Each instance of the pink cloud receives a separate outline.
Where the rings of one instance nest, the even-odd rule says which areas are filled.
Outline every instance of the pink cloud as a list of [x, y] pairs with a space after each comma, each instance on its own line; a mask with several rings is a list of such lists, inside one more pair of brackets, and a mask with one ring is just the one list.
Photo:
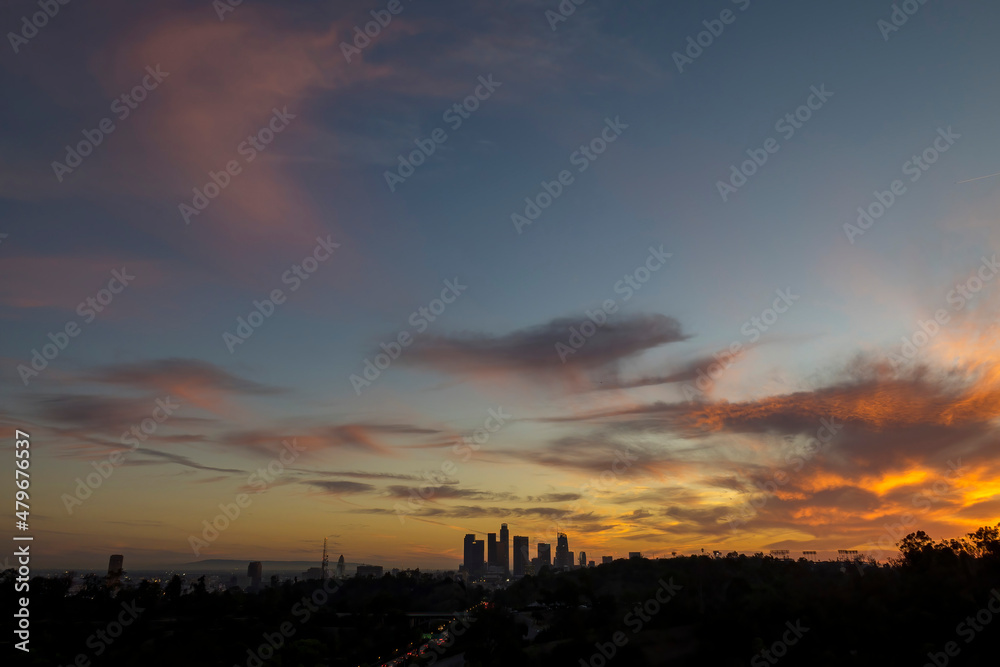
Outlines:
[[[89, 297], [93, 297], [102, 289], [106, 289], [113, 276], [113, 271], [120, 271], [124, 268], [129, 275], [134, 275], [136, 283], [148, 288], [162, 284], [166, 272], [161, 262], [107, 257], [41, 257], [24, 256], [5, 259], [0, 265], [0, 305], [18, 308], [59, 308], [74, 311], [79, 304]], [[108, 315], [116, 309], [108, 307]], [[113, 285], [117, 288], [120, 283], [116, 281]]]

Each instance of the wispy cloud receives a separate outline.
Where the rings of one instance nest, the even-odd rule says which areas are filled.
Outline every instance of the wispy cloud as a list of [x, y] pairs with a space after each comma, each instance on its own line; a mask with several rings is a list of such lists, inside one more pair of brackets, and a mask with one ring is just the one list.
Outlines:
[[372, 485], [363, 483], [347, 481], [314, 480], [306, 483], [323, 491], [331, 495], [344, 495], [371, 492], [376, 488]]
[[484, 334], [464, 334], [449, 336], [424, 337], [417, 341], [405, 357], [405, 363], [430, 367], [457, 375], [486, 374], [517, 374], [535, 377], [541, 376], [556, 379], [566, 379], [578, 376], [580, 372], [613, 370], [620, 361], [665, 344], [679, 342], [687, 339], [678, 320], [662, 315], [637, 315], [604, 324], [571, 355], [560, 356], [557, 345], [571, 346], [571, 328], [580, 326], [579, 319], [564, 318], [499, 336]]

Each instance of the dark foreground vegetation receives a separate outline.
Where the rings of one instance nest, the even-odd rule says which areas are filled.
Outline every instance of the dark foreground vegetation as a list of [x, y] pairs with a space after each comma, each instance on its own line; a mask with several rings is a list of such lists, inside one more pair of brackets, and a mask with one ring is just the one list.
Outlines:
[[[417, 572], [366, 580], [348, 580], [337, 586], [316, 581], [283, 584], [250, 594], [235, 588], [212, 594], [202, 585], [183, 595], [179, 578], [162, 588], [150, 583], [112, 591], [97, 577], [89, 577], [83, 589], [69, 596], [69, 578], [31, 580], [31, 654], [23, 654], [7, 639], [3, 650], [20, 664], [96, 666], [105, 665], [244, 665], [317, 666], [376, 665], [435, 636], [443, 645], [405, 663], [410, 666], [440, 663], [461, 654], [469, 665], [640, 667], [646, 665], [915, 665], [995, 666], [1000, 663], [1000, 524], [959, 539], [935, 543], [920, 531], [900, 541], [901, 557], [889, 565], [779, 560], [764, 556], [702, 557], [624, 561], [563, 573], [543, 572], [496, 592]], [[6, 571], [2, 583], [4, 609], [15, 609], [13, 571]], [[451, 624], [453, 632], [445, 639], [437, 629], [449, 624], [450, 612], [466, 612], [469, 618]], [[443, 612], [441, 617], [408, 617], [407, 612]]]

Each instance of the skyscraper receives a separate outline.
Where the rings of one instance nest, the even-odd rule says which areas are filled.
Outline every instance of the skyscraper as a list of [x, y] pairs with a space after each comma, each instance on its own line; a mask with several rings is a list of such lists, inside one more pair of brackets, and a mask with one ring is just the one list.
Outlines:
[[117, 586], [120, 582], [120, 578], [123, 571], [123, 555], [111, 555], [109, 561], [107, 580], [107, 584], [112, 587]]
[[488, 533], [487, 542], [487, 563], [491, 566], [497, 566], [500, 564], [498, 558], [498, 554], [497, 533]]
[[345, 563], [344, 556], [340, 555], [339, 559], [337, 564], [336, 575], [338, 579], [343, 579], [345, 571]]
[[547, 543], [538, 543], [537, 548], [537, 555], [539, 563], [539, 567], [552, 565], [551, 545]]
[[513, 570], [512, 574], [515, 576], [524, 576], [527, 564], [530, 560], [529, 555], [529, 541], [528, 537], [520, 536], [513, 536]]
[[258, 561], [248, 563], [247, 575], [251, 580], [251, 587], [260, 589], [262, 577], [262, 562]]
[[482, 540], [474, 540], [472, 544], [473, 572], [477, 577], [483, 575], [485, 564], [485, 542]]
[[499, 547], [499, 562], [504, 568], [506, 573], [510, 574], [509, 543], [509, 533], [507, 523], [501, 524]]
[[581, 551], [579, 555], [579, 565], [584, 568], [587, 564], [586, 553], [587, 552]]
[[558, 533], [555, 560], [554, 564], [557, 568], [570, 567], [574, 564], [570, 555], [568, 544], [568, 536], [564, 533]]
[[475, 567], [473, 550], [475, 539], [475, 534], [466, 534], [464, 538], [463, 563], [464, 563], [465, 571], [471, 575], [475, 575]]

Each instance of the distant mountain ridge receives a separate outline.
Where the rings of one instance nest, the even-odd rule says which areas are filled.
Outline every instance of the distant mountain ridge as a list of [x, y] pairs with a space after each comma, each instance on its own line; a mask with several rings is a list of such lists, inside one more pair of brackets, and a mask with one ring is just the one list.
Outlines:
[[[183, 563], [181, 565], [188, 567], [228, 569], [233, 568], [245, 568], [251, 560], [235, 559], [207, 559], [198, 561]], [[300, 568], [305, 570], [311, 567], [320, 567], [320, 561], [301, 561], [261, 560], [263, 569], [287, 569]], [[337, 564], [336, 560], [331, 559], [328, 570], [335, 572]], [[359, 563], [345, 562], [345, 568], [356, 568]]]

